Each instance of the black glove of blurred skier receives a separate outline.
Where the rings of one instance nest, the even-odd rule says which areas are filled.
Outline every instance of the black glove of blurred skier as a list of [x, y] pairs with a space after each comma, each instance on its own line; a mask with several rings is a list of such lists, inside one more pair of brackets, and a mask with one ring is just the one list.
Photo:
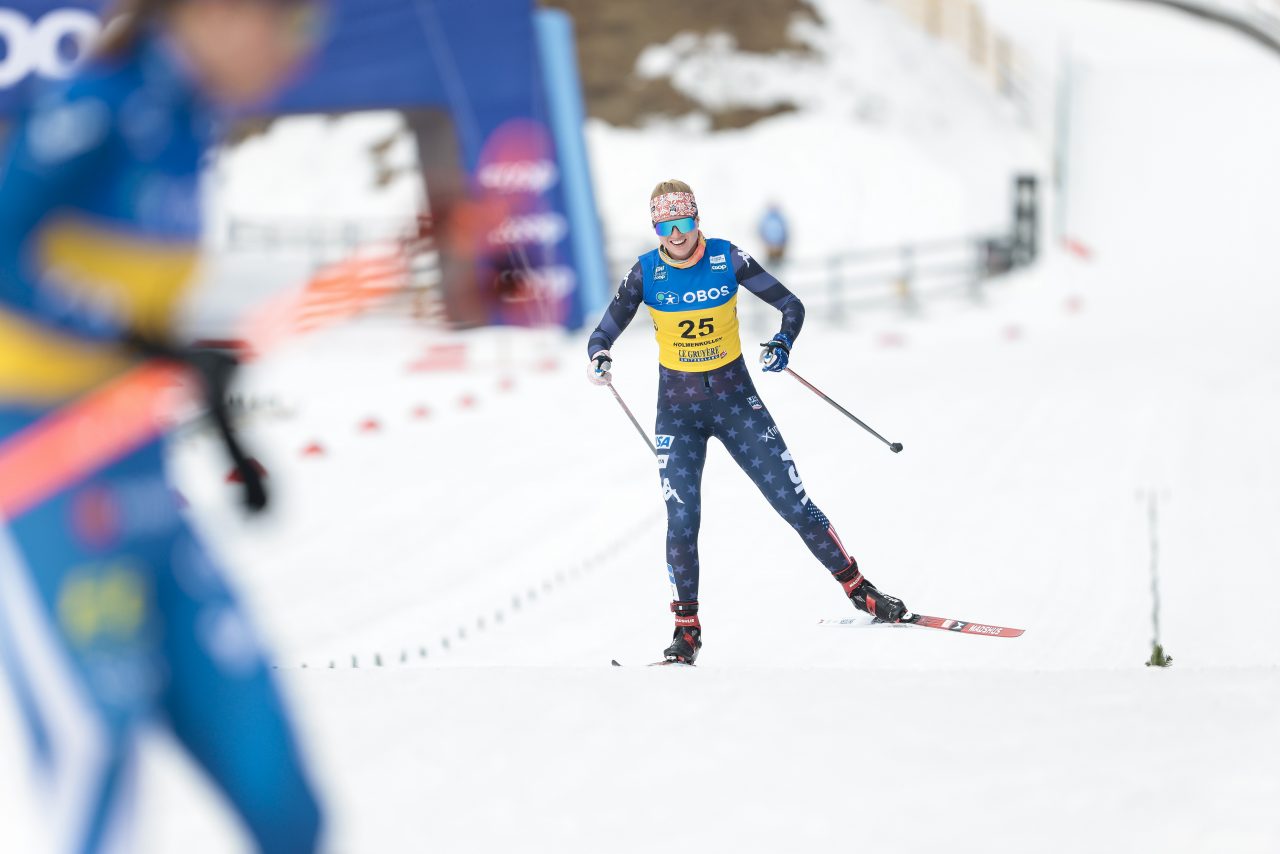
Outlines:
[[243, 487], [243, 501], [247, 509], [256, 513], [268, 507], [269, 499], [258, 464], [246, 454], [235, 433], [226, 402], [226, 395], [239, 365], [238, 360], [229, 350], [179, 345], [136, 333], [129, 333], [124, 340], [129, 349], [146, 357], [177, 363], [189, 369], [199, 377], [203, 389], [206, 408], [217, 429]]

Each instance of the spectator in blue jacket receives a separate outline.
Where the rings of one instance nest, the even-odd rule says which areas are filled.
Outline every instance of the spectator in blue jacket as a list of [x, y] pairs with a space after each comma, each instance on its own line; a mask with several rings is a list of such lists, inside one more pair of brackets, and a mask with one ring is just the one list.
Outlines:
[[770, 264], [776, 266], [784, 261], [785, 257], [789, 233], [788, 223], [776, 202], [770, 202], [759, 224], [758, 233], [766, 248], [766, 257]]

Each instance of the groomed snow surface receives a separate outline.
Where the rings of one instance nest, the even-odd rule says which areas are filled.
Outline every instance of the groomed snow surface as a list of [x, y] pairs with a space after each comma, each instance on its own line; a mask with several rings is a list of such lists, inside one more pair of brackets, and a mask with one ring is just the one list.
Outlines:
[[[1015, 641], [885, 626], [820, 627], [819, 618], [852, 615], [839, 590], [722, 451], [712, 450], [704, 479], [702, 613], [707, 643], [697, 669], [630, 667], [656, 659], [669, 636], [661, 496], [651, 457], [608, 393], [584, 382], [582, 336], [488, 332], [465, 337], [477, 367], [461, 373], [406, 370], [439, 335], [379, 317], [297, 343], [248, 377], [245, 392], [266, 402], [246, 423], [282, 500], [265, 525], [239, 519], [213, 442], [197, 435], [175, 447], [176, 479], [264, 628], [329, 808], [334, 852], [962, 851], [1273, 852], [1280, 849], [1280, 627], [1264, 616], [1280, 592], [1280, 442], [1279, 250], [1265, 235], [1280, 213], [1279, 121], [1280, 63], [1255, 49], [1152, 9], [1069, 3], [1078, 39], [1126, 25], [1147, 44], [1198, 44], [1204, 49], [1140, 62], [1092, 56], [1075, 94], [1071, 230], [1092, 258], [1050, 251], [1035, 269], [990, 286], [982, 303], [927, 304], [920, 315], [866, 314], [838, 326], [812, 313], [793, 357], [796, 369], [905, 449], [896, 456], [785, 375], [756, 378], [808, 488], [872, 580], [919, 611], [1027, 628]], [[237, 851], [239, 831], [204, 783], [163, 739], [144, 758], [141, 798], [145, 851]], [[615, 384], [646, 425], [653, 417], [655, 344], [640, 317], [615, 349]], [[38, 824], [18, 758], [0, 763], [0, 851], [33, 851]], [[1155, 495], [1162, 640], [1176, 663], [1164, 671], [1142, 666], [1151, 650], [1151, 494]], [[0, 705], [0, 752], [22, 755], [9, 703]]]

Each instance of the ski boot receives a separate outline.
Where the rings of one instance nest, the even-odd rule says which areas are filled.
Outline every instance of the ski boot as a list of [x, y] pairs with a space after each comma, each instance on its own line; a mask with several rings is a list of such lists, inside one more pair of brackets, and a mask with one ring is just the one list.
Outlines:
[[670, 607], [675, 616], [675, 629], [672, 643], [664, 652], [665, 661], [693, 665], [702, 646], [700, 621], [697, 615], [698, 604], [695, 600], [691, 602], [673, 602]]
[[877, 622], [895, 623], [911, 615], [902, 600], [880, 591], [861, 574], [855, 561], [851, 560], [850, 565], [844, 569], [834, 574], [835, 579], [843, 586], [846, 594], [857, 609], [871, 615]]

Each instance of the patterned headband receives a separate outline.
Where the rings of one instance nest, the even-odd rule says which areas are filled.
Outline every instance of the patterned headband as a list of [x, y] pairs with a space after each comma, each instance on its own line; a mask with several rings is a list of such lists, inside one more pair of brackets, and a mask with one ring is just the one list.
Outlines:
[[686, 192], [671, 192], [653, 198], [650, 202], [651, 222], [655, 225], [662, 221], [687, 217], [697, 218], [698, 210], [694, 194]]

